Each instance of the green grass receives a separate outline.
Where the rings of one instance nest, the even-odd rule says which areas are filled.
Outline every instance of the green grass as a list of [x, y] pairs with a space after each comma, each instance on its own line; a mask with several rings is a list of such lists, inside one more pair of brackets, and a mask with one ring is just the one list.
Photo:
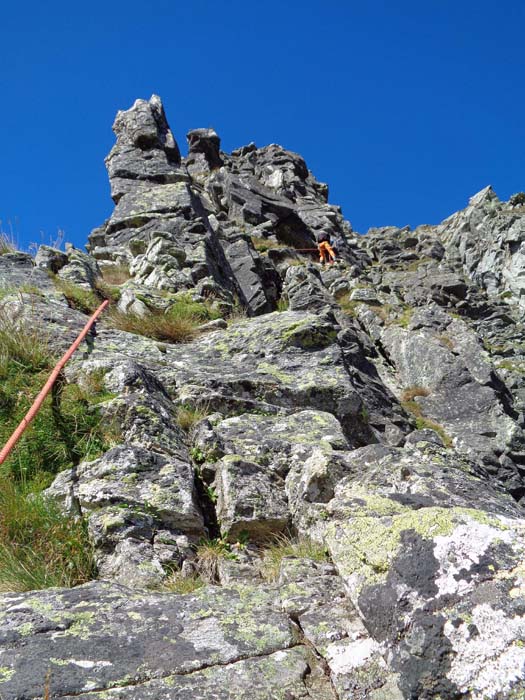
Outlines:
[[276, 311], [283, 312], [288, 310], [289, 308], [289, 301], [282, 297], [277, 301], [276, 307]]
[[292, 538], [285, 535], [278, 535], [274, 541], [265, 548], [262, 554], [261, 574], [265, 580], [273, 582], [278, 580], [282, 560], [286, 557], [306, 558], [319, 562], [323, 562], [328, 560], [326, 548], [321, 544], [314, 542], [307, 538]]
[[[19, 482], [36, 480], [43, 485], [50, 482], [55, 474], [83, 459], [93, 459], [107, 449], [114, 440], [111, 424], [102, 419], [96, 404], [110, 397], [100, 385], [100, 378], [94, 375], [93, 384], [86, 377], [84, 387], [73, 384], [58, 384], [54, 402], [49, 395], [37, 415], [23, 435], [14, 450], [2, 466], [2, 473], [10, 475]], [[54, 360], [45, 339], [40, 336], [38, 331], [13, 323], [0, 314], [0, 444], [4, 444], [28, 410], [49, 376]]]
[[99, 297], [93, 290], [87, 289], [67, 280], [62, 279], [57, 276], [53, 276], [53, 280], [57, 289], [65, 296], [71, 308], [90, 315], [99, 307], [102, 301]]
[[417, 430], [430, 429], [436, 432], [441, 438], [445, 447], [450, 448], [453, 444], [452, 439], [441, 425], [423, 415], [421, 407], [417, 402], [412, 399], [418, 396], [427, 396], [429, 391], [420, 387], [416, 387], [411, 390], [407, 390], [403, 395], [407, 397], [412, 392], [416, 391], [416, 393], [412, 393], [412, 398], [401, 401], [401, 405], [405, 410], [413, 415], [415, 420]]
[[410, 322], [413, 314], [415, 310], [410, 307], [406, 307], [402, 312], [393, 322], [393, 323], [402, 327], [403, 328], [408, 328]]
[[197, 301], [192, 300], [191, 295], [187, 294], [183, 294], [178, 296], [172, 305], [168, 309], [166, 315], [171, 318], [178, 319], [193, 319], [203, 323], [208, 321], [215, 320], [221, 317], [221, 313], [216, 309], [212, 307], [210, 303]]
[[88, 539], [85, 524], [62, 513], [58, 505], [41, 494], [16, 483], [11, 479], [3, 477], [0, 481], [0, 592], [20, 592], [51, 587], [69, 587], [78, 585], [92, 579], [96, 572], [92, 548]]
[[[23, 591], [54, 586], [73, 586], [91, 579], [96, 571], [84, 523], [62, 513], [58, 506], [41, 493], [52, 481], [56, 473], [77, 463], [82, 459], [93, 459], [118, 439], [112, 424], [102, 418], [97, 403], [112, 397], [104, 390], [103, 371], [98, 371], [83, 378], [83, 386], [62, 384], [58, 386], [54, 402], [50, 396], [44, 402], [39, 412], [0, 469], [0, 591]], [[47, 379], [55, 360], [47, 344], [37, 331], [12, 322], [0, 314], [0, 446], [5, 443], [27, 411]]]

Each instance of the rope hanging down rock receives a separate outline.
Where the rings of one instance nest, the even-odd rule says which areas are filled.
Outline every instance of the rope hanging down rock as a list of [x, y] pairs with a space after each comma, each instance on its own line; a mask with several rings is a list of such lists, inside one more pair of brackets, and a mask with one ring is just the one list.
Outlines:
[[46, 383], [38, 395], [27, 413], [9, 439], [0, 453], [0, 465], [4, 462], [19, 439], [38, 412], [46, 397], [52, 388], [57, 378], [65, 365], [90, 331], [96, 320], [109, 304], [109, 300], [105, 300], [92, 315], [77, 338], [53, 369]]

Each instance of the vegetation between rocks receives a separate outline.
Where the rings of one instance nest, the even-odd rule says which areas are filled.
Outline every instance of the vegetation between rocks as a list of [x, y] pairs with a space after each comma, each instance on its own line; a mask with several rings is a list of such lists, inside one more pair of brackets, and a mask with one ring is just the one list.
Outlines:
[[177, 415], [176, 417], [177, 423], [183, 430], [188, 431], [197, 423], [205, 418], [210, 412], [209, 406], [192, 406], [187, 404], [177, 407]]
[[131, 277], [128, 265], [122, 264], [116, 264], [114, 265], [107, 265], [101, 268], [102, 276], [104, 282], [109, 285], [120, 285], [128, 281]]
[[[52, 396], [48, 397], [37, 415], [0, 469], [0, 591], [21, 591], [52, 586], [71, 586], [89, 580], [94, 574], [94, 560], [83, 521], [63, 514], [58, 506], [42, 494], [57, 473], [76, 464], [82, 459], [93, 459], [110, 446], [113, 436], [111, 423], [104, 421], [96, 404], [112, 396], [104, 392], [102, 379], [95, 374], [91, 380], [87, 379], [84, 388], [74, 384], [67, 385], [60, 376]], [[55, 360], [46, 340], [37, 331], [15, 322], [0, 313], [0, 445], [5, 444], [44, 384]]]
[[0, 475], [0, 592], [20, 592], [57, 586], [71, 587], [91, 580], [95, 574], [95, 565], [92, 548], [89, 542], [85, 524], [81, 519], [74, 519], [64, 514], [58, 505], [30, 485], [20, 484], [5, 475]]
[[324, 545], [303, 537], [297, 538], [290, 537], [283, 534], [275, 537], [274, 541], [267, 546], [262, 553], [261, 574], [266, 581], [273, 582], [278, 580], [282, 560], [286, 557], [306, 558], [315, 561], [322, 562], [328, 560], [327, 551]]
[[116, 329], [145, 336], [160, 341], [177, 344], [191, 341], [199, 334], [200, 320], [192, 316], [176, 316], [172, 314], [166, 314], [160, 311], [154, 311], [144, 316], [133, 313], [126, 313], [111, 309], [107, 316], [108, 323]]
[[445, 447], [450, 448], [453, 443], [452, 439], [440, 424], [424, 416], [420, 405], [414, 399], [418, 396], [428, 396], [430, 392], [426, 389], [421, 387], [413, 387], [404, 391], [401, 398], [401, 405], [405, 410], [413, 415], [415, 419], [416, 426], [418, 430], [429, 429], [435, 431], [441, 438]]

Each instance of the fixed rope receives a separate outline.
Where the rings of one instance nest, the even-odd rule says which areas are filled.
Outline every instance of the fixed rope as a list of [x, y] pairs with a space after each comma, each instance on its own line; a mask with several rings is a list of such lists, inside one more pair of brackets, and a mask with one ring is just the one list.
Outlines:
[[105, 300], [92, 315], [77, 338], [67, 351], [55, 366], [46, 383], [38, 395], [27, 413], [9, 439], [4, 447], [0, 452], [0, 465], [4, 462], [24, 432], [38, 412], [46, 397], [52, 388], [63, 368], [89, 332], [97, 319], [109, 304], [109, 300]]

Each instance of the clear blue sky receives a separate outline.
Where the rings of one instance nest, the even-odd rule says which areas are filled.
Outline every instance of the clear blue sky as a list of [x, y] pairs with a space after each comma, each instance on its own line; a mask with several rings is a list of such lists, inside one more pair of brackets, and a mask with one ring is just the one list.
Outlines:
[[358, 232], [374, 225], [436, 223], [466, 204], [467, 198], [490, 182], [502, 199], [525, 188], [525, 66], [524, 49], [525, 3], [521, 0], [325, 0], [222, 0], [190, 0], [55, 2], [5, 0], [0, 10], [1, 44], [0, 75], [0, 216], [4, 232], [12, 225], [21, 245], [53, 241], [59, 228], [78, 246], [83, 245], [90, 230], [103, 222], [113, 209], [103, 160], [114, 142], [111, 126], [117, 109], [128, 109], [136, 98], [159, 94], [164, 102], [169, 122], [183, 152], [186, 148], [185, 134], [190, 128], [213, 126], [221, 136], [223, 149], [229, 151], [253, 140], [260, 146], [275, 142], [300, 153], [317, 178], [330, 184], [330, 201], [339, 204]]

